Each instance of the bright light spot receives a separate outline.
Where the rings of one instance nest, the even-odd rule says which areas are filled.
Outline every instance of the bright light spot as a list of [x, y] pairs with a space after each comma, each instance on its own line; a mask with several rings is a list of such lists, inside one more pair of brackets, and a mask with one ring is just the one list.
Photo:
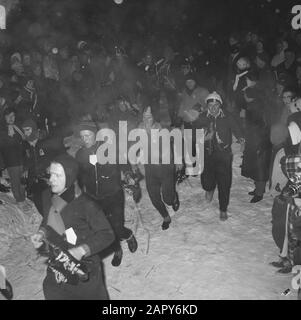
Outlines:
[[123, 2], [123, 0], [115, 0], [113, 1], [117, 4], [122, 4]]

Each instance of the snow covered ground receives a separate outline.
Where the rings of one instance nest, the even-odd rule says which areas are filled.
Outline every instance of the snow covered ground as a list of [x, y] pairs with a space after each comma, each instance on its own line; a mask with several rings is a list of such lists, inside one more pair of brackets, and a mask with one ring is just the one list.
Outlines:
[[[203, 191], [198, 177], [191, 177], [188, 182], [183, 182], [178, 188], [181, 205], [177, 213], [170, 212], [173, 218], [169, 230], [161, 231], [162, 220], [158, 212], [153, 208], [146, 192], [144, 183], [142, 183], [143, 197], [139, 205], [142, 221], [139, 222], [139, 216], [132, 200], [128, 196], [126, 206], [126, 224], [136, 232], [139, 248], [134, 254], [130, 253], [125, 242], [123, 246], [124, 256], [121, 266], [116, 268], [111, 265], [112, 255], [103, 260], [107, 286], [111, 299], [155, 300], [170, 300], [237, 299], [258, 299], [289, 300], [297, 298], [297, 292], [292, 289], [291, 284], [292, 274], [282, 275], [276, 273], [277, 269], [269, 265], [269, 262], [277, 260], [279, 251], [273, 241], [271, 233], [271, 211], [273, 198], [267, 194], [261, 202], [254, 204], [249, 203], [250, 197], [247, 193], [254, 188], [252, 182], [240, 176], [241, 153], [238, 144], [233, 144], [234, 158], [233, 181], [229, 211], [229, 219], [224, 222], [219, 220], [217, 194], [214, 195], [214, 201], [209, 205], [205, 203]], [[27, 237], [17, 237], [10, 244], [10, 248], [0, 258], [0, 263], [6, 267], [8, 277], [14, 288], [14, 299], [43, 299], [42, 282], [45, 275], [45, 258], [38, 257]], [[280, 295], [285, 289], [291, 289], [291, 294], [287, 296]], [[0, 210], [5, 210], [1, 205]]]
[[[139, 245], [137, 252], [131, 254], [124, 242], [124, 257], [120, 267], [111, 267], [111, 255], [104, 260], [106, 280], [111, 299], [132, 299], [136, 300], [153, 299], [269, 299], [296, 299], [296, 293], [291, 287], [292, 274], [282, 276], [274, 272], [277, 270], [267, 264], [277, 258], [278, 251], [271, 237], [271, 214], [272, 198], [268, 195], [260, 202], [256, 204], [249, 203], [248, 191], [252, 190], [252, 182], [240, 176], [241, 155], [239, 151], [239, 146], [234, 144], [234, 163], [233, 182], [229, 212], [230, 218], [224, 223], [219, 220], [218, 203], [216, 197], [210, 205], [204, 203], [204, 195], [199, 178], [189, 178], [189, 183], [184, 182], [178, 187], [181, 204], [179, 211], [175, 214], [171, 212], [172, 220], [169, 230], [161, 231], [161, 218], [151, 205], [143, 183], [143, 198], [139, 206], [143, 224], [138, 219], [137, 209], [131, 199], [127, 198], [127, 225], [133, 229], [137, 229], [136, 235]], [[5, 265], [9, 279], [14, 287], [15, 299], [43, 299], [41, 283], [45, 273], [44, 258], [38, 257], [27, 237], [18, 237], [11, 243], [10, 248], [0, 259], [0, 264]], [[288, 287], [292, 292], [287, 298], [280, 294]], [[0, 200], [5, 195], [0, 194]]]

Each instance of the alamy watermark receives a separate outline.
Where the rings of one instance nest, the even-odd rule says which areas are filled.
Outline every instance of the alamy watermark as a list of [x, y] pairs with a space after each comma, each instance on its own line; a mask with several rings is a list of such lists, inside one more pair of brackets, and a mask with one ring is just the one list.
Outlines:
[[6, 8], [2, 5], [0, 5], [0, 29], [2, 30], [6, 29]]
[[292, 20], [291, 23], [293, 29], [296, 30], [301, 29], [301, 5], [296, 5], [292, 7], [291, 13], [295, 15]]
[[128, 132], [127, 121], [119, 121], [118, 133], [117, 136], [114, 130], [107, 128], [100, 129], [96, 135], [96, 140], [103, 142], [98, 148], [96, 154], [96, 158], [93, 161], [95, 165], [96, 161], [100, 164], [117, 164], [115, 163], [124, 164], [129, 163], [134, 164], [182, 164], [184, 159], [185, 164], [189, 167], [189, 175], [198, 175], [203, 171], [204, 155], [204, 129], [198, 129], [194, 130], [190, 129], [182, 129], [176, 128], [170, 131], [167, 129], [151, 129], [147, 131], [146, 129], [133, 129]]

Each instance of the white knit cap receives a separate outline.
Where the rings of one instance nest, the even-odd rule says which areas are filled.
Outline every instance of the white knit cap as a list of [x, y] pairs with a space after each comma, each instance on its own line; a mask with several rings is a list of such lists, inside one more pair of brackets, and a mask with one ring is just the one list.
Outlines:
[[219, 101], [221, 105], [223, 103], [222, 100], [221, 96], [215, 91], [211, 93], [206, 97], [205, 101], [207, 104], [207, 101], [212, 99], [215, 100]]
[[295, 122], [291, 122], [288, 127], [288, 128], [292, 142], [293, 145], [296, 145], [300, 143], [301, 141], [301, 132], [300, 128]]
[[83, 47], [87, 45], [87, 42], [82, 40], [78, 42], [77, 45], [77, 49], [80, 49], [78, 50], [83, 49]]

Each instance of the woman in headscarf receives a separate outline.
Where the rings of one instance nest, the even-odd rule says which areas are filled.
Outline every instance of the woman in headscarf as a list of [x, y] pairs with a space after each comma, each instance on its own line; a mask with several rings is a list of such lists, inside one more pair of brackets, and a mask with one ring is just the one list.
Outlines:
[[[32, 241], [36, 249], [41, 248], [44, 239], [49, 239], [50, 235], [57, 234], [61, 236], [62, 242], [67, 249], [69, 254], [72, 255], [77, 263], [82, 263], [86, 265], [89, 271], [89, 277], [83, 281], [78, 277], [76, 271], [68, 273], [68, 266], [66, 267], [67, 262], [64, 263], [64, 267], [59, 268], [53, 262], [48, 264], [47, 273], [43, 283], [43, 288], [45, 300], [108, 300], [108, 294], [103, 278], [103, 272], [100, 258], [98, 253], [110, 245], [114, 239], [114, 234], [102, 210], [90, 199], [86, 195], [82, 194], [76, 183], [78, 172], [78, 165], [75, 159], [68, 155], [61, 155], [54, 159], [50, 166], [50, 177], [49, 181], [52, 193], [52, 197], [45, 197], [44, 210], [44, 218], [38, 233], [32, 236]], [[53, 254], [51, 244], [49, 247], [49, 255]], [[57, 256], [55, 261], [60, 260]]]

